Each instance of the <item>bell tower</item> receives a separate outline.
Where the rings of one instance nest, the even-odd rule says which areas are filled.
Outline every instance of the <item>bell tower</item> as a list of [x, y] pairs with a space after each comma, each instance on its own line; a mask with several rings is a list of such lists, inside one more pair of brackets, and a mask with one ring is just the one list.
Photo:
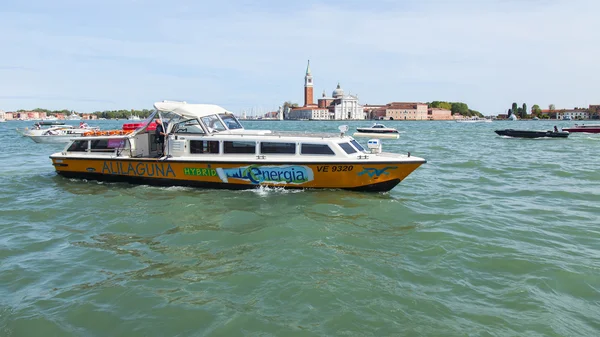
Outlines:
[[305, 76], [304, 93], [304, 105], [305, 107], [314, 105], [313, 100], [313, 79], [310, 68], [310, 60], [308, 60], [308, 63]]

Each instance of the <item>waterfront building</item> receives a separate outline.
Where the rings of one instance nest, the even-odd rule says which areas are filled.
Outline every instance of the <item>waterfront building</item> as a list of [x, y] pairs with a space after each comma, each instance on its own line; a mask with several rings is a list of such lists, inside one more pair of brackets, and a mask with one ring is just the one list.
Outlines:
[[588, 112], [590, 112], [590, 114], [596, 113], [600, 113], [600, 105], [589, 105]]
[[374, 120], [378, 120], [385, 119], [386, 115], [386, 105], [369, 105], [367, 104], [363, 106], [363, 110], [365, 114], [365, 118]]
[[428, 120], [428, 105], [424, 103], [412, 102], [393, 102], [386, 105], [386, 119], [393, 120]]
[[365, 115], [363, 107], [359, 103], [358, 95], [345, 95], [344, 92], [339, 83], [333, 92], [331, 97], [324, 97], [321, 99], [325, 102], [332, 102], [329, 104], [330, 110], [333, 110], [333, 119], [338, 120], [365, 120]]
[[358, 96], [354, 95], [345, 95], [339, 83], [333, 92], [331, 97], [327, 97], [324, 92], [317, 104], [314, 104], [314, 84], [309, 60], [306, 71], [304, 85], [304, 103], [302, 107], [292, 108], [287, 114], [287, 119], [331, 120], [329, 119], [340, 120], [365, 120], [365, 114], [363, 108], [359, 103]]
[[451, 110], [440, 108], [429, 108], [428, 111], [428, 119], [433, 120], [452, 120], [453, 118], [451, 111]]
[[551, 110], [547, 109], [545, 110], [541, 110], [542, 114], [547, 114], [551, 118], [561, 119], [565, 118], [576, 119], [589, 119], [591, 115], [589, 109], [581, 108], [577, 108], [571, 109], [557, 109]]
[[3, 115], [4, 115], [3, 118], [7, 121], [16, 119], [15, 116], [16, 113], [12, 112], [4, 112]]

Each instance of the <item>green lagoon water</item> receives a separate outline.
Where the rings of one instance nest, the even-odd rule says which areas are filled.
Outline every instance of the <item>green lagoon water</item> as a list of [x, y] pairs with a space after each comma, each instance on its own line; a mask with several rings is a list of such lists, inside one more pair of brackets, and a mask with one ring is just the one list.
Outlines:
[[[48, 155], [61, 150], [63, 145], [37, 144], [16, 134], [14, 128], [28, 126], [31, 122], [7, 122], [0, 126], [0, 336], [423, 336], [600, 336], [600, 135], [573, 134], [567, 139], [515, 139], [498, 137], [492, 130], [505, 128], [546, 129], [569, 126], [574, 122], [495, 122], [482, 124], [465, 124], [449, 122], [386, 122], [402, 132], [399, 140], [384, 140], [384, 151], [409, 152], [429, 160], [389, 193], [376, 194], [341, 191], [289, 191], [268, 189], [240, 191], [165, 188], [64, 179], [55, 174]], [[340, 122], [245, 122], [247, 128], [336, 131]], [[101, 128], [118, 127], [122, 122], [96, 121]], [[349, 122], [351, 129], [372, 123]]]

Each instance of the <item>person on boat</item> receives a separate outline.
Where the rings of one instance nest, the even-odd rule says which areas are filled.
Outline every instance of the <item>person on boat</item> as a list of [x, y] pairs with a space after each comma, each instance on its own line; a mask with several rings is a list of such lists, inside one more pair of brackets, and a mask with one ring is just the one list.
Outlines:
[[[160, 153], [163, 154], [164, 152], [164, 141], [166, 134], [166, 128], [167, 126], [163, 124], [162, 120], [160, 118], [156, 118], [155, 122], [157, 126], [156, 127], [155, 131], [156, 141], [160, 150]], [[166, 124], [168, 123], [163, 123]]]
[[36, 130], [40, 130], [41, 129], [40, 125], [36, 123], [34, 126]]
[[87, 123], [83, 122], [80, 122], [79, 128], [88, 128], [88, 127]]
[[554, 126], [554, 132], [558, 132], [558, 130], [557, 126]]

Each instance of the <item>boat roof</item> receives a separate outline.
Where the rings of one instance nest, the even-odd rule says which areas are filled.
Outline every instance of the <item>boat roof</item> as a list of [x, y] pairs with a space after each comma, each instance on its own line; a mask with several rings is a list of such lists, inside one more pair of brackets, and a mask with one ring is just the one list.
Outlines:
[[163, 101], [154, 103], [154, 107], [159, 111], [166, 112], [171, 112], [186, 118], [198, 118], [218, 114], [233, 114], [233, 113], [217, 105], [211, 104], [190, 104], [186, 102], [172, 101]]

